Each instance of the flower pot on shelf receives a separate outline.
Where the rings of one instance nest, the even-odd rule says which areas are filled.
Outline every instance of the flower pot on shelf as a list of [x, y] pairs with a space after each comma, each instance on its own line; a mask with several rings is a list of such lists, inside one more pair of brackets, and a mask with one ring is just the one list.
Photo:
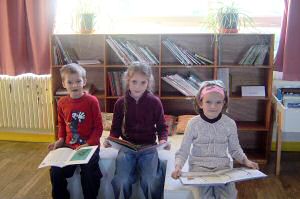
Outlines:
[[227, 13], [225, 14], [220, 14], [222, 15], [218, 16], [219, 20], [219, 32], [222, 33], [238, 33], [238, 24], [239, 18], [238, 13]]
[[243, 28], [247, 27], [254, 27], [254, 24], [252, 18], [244, 12], [238, 7], [236, 5], [234, 0], [230, 1], [232, 2], [222, 4], [224, 3], [219, 4], [219, 6], [214, 8], [210, 10], [208, 15], [207, 22], [208, 29], [212, 30], [215, 33], [238, 33], [240, 28], [243, 27]]
[[95, 15], [92, 13], [83, 13], [85, 14], [81, 14], [80, 19], [80, 32], [83, 33], [92, 33], [94, 31], [95, 19]]

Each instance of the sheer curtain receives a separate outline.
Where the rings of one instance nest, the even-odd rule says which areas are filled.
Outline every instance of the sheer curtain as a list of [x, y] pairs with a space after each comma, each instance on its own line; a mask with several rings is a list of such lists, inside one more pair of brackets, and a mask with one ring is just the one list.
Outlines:
[[0, 44], [1, 48], [0, 53], [0, 74], [16, 75], [29, 72], [39, 74], [46, 74], [50, 73], [50, 36], [52, 32], [54, 19], [54, 15], [56, 0], [1, 0], [0, 9]]
[[300, 0], [285, 0], [285, 9], [283, 18], [279, 45], [275, 60], [276, 70], [283, 72], [283, 79], [293, 81], [300, 81], [300, 19], [299, 21], [300, 15]]

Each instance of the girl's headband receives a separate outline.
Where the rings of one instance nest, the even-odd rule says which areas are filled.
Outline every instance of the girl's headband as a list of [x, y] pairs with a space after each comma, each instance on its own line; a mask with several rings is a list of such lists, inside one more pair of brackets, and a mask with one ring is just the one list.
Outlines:
[[220, 94], [224, 97], [225, 97], [223, 88], [220, 87], [216, 85], [210, 85], [212, 86], [208, 86], [204, 87], [202, 91], [201, 90], [200, 101], [204, 96], [205, 95], [209, 93], [216, 92]]

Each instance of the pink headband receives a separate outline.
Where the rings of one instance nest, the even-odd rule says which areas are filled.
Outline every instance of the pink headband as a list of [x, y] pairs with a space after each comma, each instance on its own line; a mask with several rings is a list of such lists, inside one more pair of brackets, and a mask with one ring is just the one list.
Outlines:
[[200, 101], [204, 96], [205, 95], [209, 93], [214, 92], [220, 93], [224, 98], [224, 92], [223, 88], [220, 87], [215, 85], [211, 85], [213, 86], [208, 86], [204, 88], [203, 89], [200, 96]]

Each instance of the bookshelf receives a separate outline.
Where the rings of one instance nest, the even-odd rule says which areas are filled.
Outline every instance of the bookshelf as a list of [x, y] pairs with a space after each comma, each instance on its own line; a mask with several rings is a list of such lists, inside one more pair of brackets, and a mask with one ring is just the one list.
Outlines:
[[[271, 119], [271, 107], [273, 60], [274, 35], [270, 34], [160, 34], [128, 34], [116, 35], [94, 34], [74, 34], [70, 35], [55, 35], [52, 37], [58, 37], [61, 42], [64, 49], [73, 48], [76, 52], [79, 60], [92, 59], [98, 59], [102, 61], [101, 64], [96, 64], [84, 65], [87, 71], [87, 75], [88, 83], [94, 85], [96, 89], [94, 95], [98, 97], [102, 112], [112, 112], [114, 104], [119, 96], [114, 96], [110, 87], [109, 73], [125, 71], [126, 67], [111, 47], [106, 41], [107, 38], [122, 39], [136, 42], [137, 44], [148, 47], [159, 60], [159, 64], [151, 66], [154, 74], [155, 82], [154, 94], [160, 97], [166, 114], [176, 115], [195, 114], [193, 106], [193, 97], [184, 95], [160, 78], [168, 75], [179, 74], [183, 76], [190, 74], [195, 74], [202, 80], [220, 79], [225, 80], [229, 91], [228, 115], [237, 122], [239, 136], [241, 144], [248, 156], [262, 165], [266, 164], [268, 159], [270, 148], [272, 130], [270, 125]], [[186, 66], [181, 64], [171, 52], [162, 42], [168, 39], [174, 41], [178, 46], [201, 55], [213, 61], [213, 64], [197, 65], [192, 65]], [[263, 44], [268, 46], [268, 52], [262, 64], [254, 65], [241, 65], [239, 62], [252, 45]], [[59, 71], [61, 65], [56, 63], [54, 59], [58, 56], [52, 50], [52, 65], [51, 69], [53, 94], [56, 99], [55, 93], [61, 86], [61, 82]], [[262, 97], [245, 97], [241, 96], [241, 86], [250, 86], [253, 85], [264, 85], [266, 96]], [[53, 39], [52, 40], [52, 47], [54, 44]], [[56, 116], [56, 106], [54, 111]]]

